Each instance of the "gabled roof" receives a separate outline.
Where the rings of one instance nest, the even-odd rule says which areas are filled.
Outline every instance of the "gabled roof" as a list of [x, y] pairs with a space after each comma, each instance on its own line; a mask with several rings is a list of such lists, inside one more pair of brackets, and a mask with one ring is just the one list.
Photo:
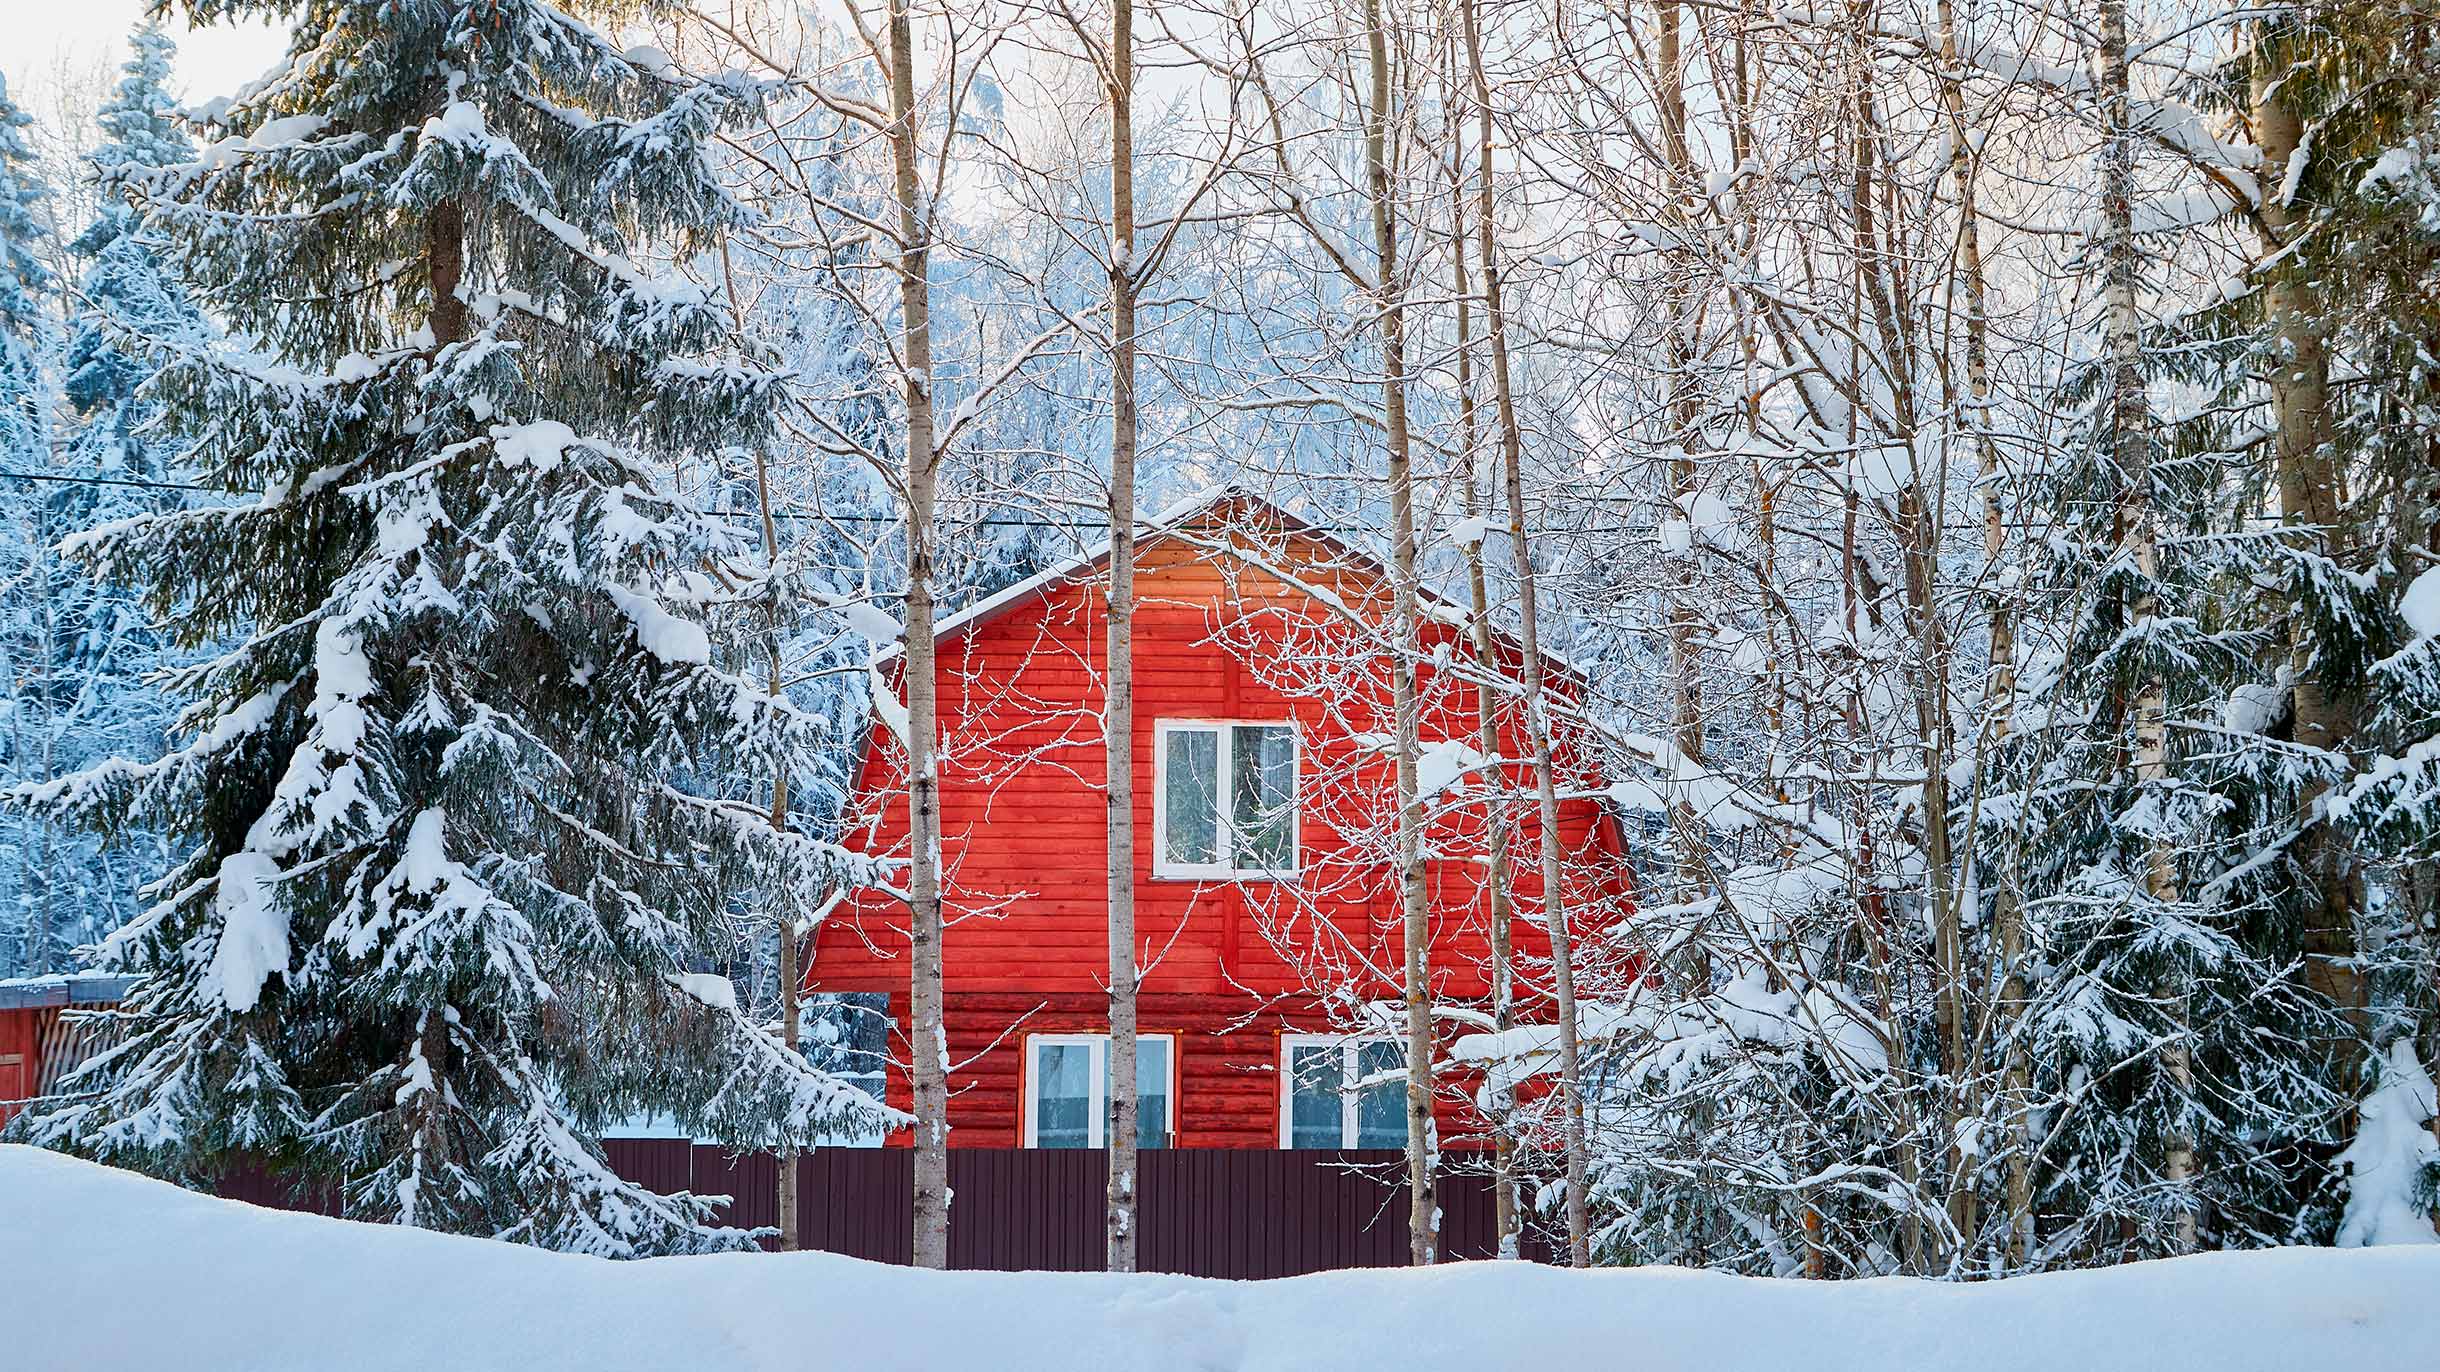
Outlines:
[[[934, 622], [936, 640], [988, 622], [1014, 606], [1101, 566], [1111, 557], [1112, 542], [1105, 536], [1100, 542], [1067, 559]], [[1311, 528], [1271, 503], [1223, 484], [1178, 502], [1142, 522], [1139, 539], [1148, 533], [1155, 538], [1177, 533], [1186, 522], [1234, 498], [1245, 500], [1303, 528]]]
[[[1328, 529], [1297, 516], [1267, 498], [1226, 483], [1180, 501], [1139, 523], [1138, 543], [1183, 534], [1196, 518], [1232, 500], [1254, 508], [1286, 529], [1328, 545], [1338, 554], [1365, 567], [1372, 574], [1386, 579], [1390, 570], [1379, 558]], [[1017, 606], [1100, 568], [1111, 556], [1111, 543], [1106, 537], [1085, 550], [934, 622], [935, 642], [989, 622]], [[1419, 588], [1420, 609], [1432, 620], [1461, 629], [1472, 624], [1472, 610], [1425, 586]], [[1582, 679], [1585, 673], [1562, 655], [1543, 645], [1542, 657], [1549, 666]], [[902, 645], [894, 644], [874, 655], [876, 666], [891, 661], [903, 651]], [[1226, 549], [1241, 556], [1242, 550]]]

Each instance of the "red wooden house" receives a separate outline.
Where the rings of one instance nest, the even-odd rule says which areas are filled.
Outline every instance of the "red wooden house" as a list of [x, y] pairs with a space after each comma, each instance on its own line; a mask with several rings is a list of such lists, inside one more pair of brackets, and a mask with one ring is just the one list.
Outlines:
[[[1145, 1145], [1191, 1148], [1382, 1148], [1403, 1146], [1402, 1026], [1373, 1007], [1398, 996], [1402, 917], [1394, 864], [1389, 661], [1381, 650], [1391, 599], [1383, 568], [1342, 540], [1251, 497], [1224, 492], [1163, 516], [1139, 546], [1135, 651], [1136, 885]], [[1105, 1111], [1106, 840], [1100, 715], [1106, 549], [1039, 575], [938, 625], [951, 1145], [983, 1148], [1098, 1147]], [[1522, 762], [1487, 762], [1475, 748], [1483, 692], [1462, 610], [1434, 599], [1424, 635], [1435, 661], [1422, 674], [1434, 989], [1456, 1035], [1488, 995], [1487, 823], [1495, 806], [1515, 845], [1516, 951], [1527, 988], [1547, 981], [1530, 773]], [[885, 890], [847, 891], [817, 922], [804, 986], [888, 1029], [891, 1062], [908, 1061], [906, 909]], [[1569, 907], [1582, 928], [1617, 917], [1628, 891], [1619, 825], [1595, 800], [1574, 740], [1561, 739], [1568, 793], [1560, 814]], [[878, 729], [863, 748], [849, 842], [869, 854], [904, 857], [907, 827], [902, 750]], [[1439, 1107], [1443, 1142], [1461, 1148], [1483, 1140], [1464, 1082], [1452, 1082]], [[1529, 758], [1514, 707], [1492, 690], [1505, 759]], [[912, 1096], [902, 1065], [889, 1068], [886, 1095], [903, 1109]], [[1523, 1019], [1542, 1018], [1528, 989]]]
[[120, 1002], [133, 978], [111, 975], [54, 975], [0, 981], [0, 1126], [4, 1126], [30, 1099], [55, 1092], [66, 1075], [89, 1056], [118, 1041], [116, 1021], [99, 1012]]

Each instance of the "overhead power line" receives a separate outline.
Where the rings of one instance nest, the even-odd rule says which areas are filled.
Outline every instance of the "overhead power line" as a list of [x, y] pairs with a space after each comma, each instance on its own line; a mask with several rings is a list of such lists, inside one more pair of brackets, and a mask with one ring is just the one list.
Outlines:
[[[0, 470], [0, 478], [34, 482], [127, 487], [195, 494], [234, 496], [260, 496], [261, 490], [240, 488], [234, 489], [142, 479], [22, 472]], [[821, 513], [774, 510], [771, 517], [778, 519], [897, 523], [897, 515], [847, 512]], [[1088, 530], [1105, 527], [1099, 523], [1062, 524], [1048, 521], [999, 518], [985, 518], [958, 522], [1003, 527]], [[761, 518], [760, 511], [713, 508], [697, 509], [703, 515], [736, 518]]]
[[[126, 487], [192, 494], [227, 496], [257, 496], [263, 493], [255, 489], [233, 489], [144, 479], [24, 472], [0, 470], [0, 479], [67, 484]], [[1070, 522], [990, 516], [946, 521], [957, 525], [1077, 533], [1104, 531], [1107, 523], [1099, 520]], [[791, 511], [774, 509], [770, 517], [779, 520], [892, 524], [902, 522], [899, 514]], [[1340, 536], [1368, 536], [1386, 532], [1373, 527], [1311, 524], [1315, 528]], [[699, 508], [695, 512], [708, 516], [741, 519], [761, 519], [761, 511], [749, 509]], [[1627, 526], [1607, 525], [1596, 526], [1610, 532], [1635, 532]], [[1492, 532], [1504, 532], [1495, 525]]]

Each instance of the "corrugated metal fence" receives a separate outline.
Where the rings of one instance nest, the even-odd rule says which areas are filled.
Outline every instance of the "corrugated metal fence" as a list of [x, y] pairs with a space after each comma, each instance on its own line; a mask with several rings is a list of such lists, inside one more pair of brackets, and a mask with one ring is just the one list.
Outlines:
[[[1269, 1278], [1340, 1268], [1405, 1266], [1410, 1252], [1402, 1154], [1393, 1150], [1164, 1149], [1141, 1153], [1139, 1265], [1143, 1270], [1225, 1278]], [[984, 1270], [1099, 1270], [1104, 1262], [1104, 1156], [1097, 1150], [975, 1149], [951, 1149], [950, 1266]], [[799, 1221], [803, 1246], [884, 1262], [911, 1260], [911, 1152], [904, 1149], [827, 1149], [800, 1156]], [[612, 1139], [604, 1147], [618, 1173], [658, 1191], [730, 1196], [725, 1221], [749, 1228], [777, 1226], [777, 1160], [678, 1139]], [[1491, 1257], [1495, 1248], [1489, 1178], [1459, 1170], [1442, 1178], [1443, 1252], [1450, 1259]], [[226, 1178], [220, 1194], [265, 1205], [337, 1213], [327, 1187], [302, 1194], [258, 1173]], [[1525, 1257], [1550, 1262], [1554, 1248], [1542, 1234], [1528, 1230]]]
[[[1394, 1150], [1163, 1149], [1140, 1154], [1140, 1266], [1146, 1270], [1232, 1278], [1276, 1277], [1337, 1268], [1405, 1265], [1410, 1247], [1402, 1155]], [[950, 1150], [952, 1267], [993, 1270], [1095, 1270], [1104, 1266], [1104, 1156], [1097, 1150], [975, 1149]], [[799, 1157], [799, 1227], [804, 1246], [887, 1262], [909, 1261], [911, 1153], [903, 1149], [829, 1149]], [[768, 1154], [732, 1155], [726, 1149], [679, 1140], [619, 1139], [605, 1145], [620, 1174], [660, 1190], [729, 1195], [729, 1222], [747, 1226], [777, 1225], [777, 1165]], [[1493, 1207], [1488, 1177], [1461, 1171], [1442, 1177], [1443, 1250], [1450, 1259], [1493, 1256]], [[1530, 1235], [1526, 1255], [1547, 1261], [1549, 1245]]]

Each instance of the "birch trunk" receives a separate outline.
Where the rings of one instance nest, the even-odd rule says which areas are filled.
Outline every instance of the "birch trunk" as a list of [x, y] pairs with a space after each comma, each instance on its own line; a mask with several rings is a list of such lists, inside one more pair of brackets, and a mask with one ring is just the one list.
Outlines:
[[[2310, 531], [2305, 546], [2318, 555], [2331, 556], [2342, 518], [2327, 410], [2329, 362], [2320, 301], [2312, 283], [2285, 263], [2272, 271], [2264, 285], [2265, 311], [2278, 337], [2268, 378], [2275, 423], [2275, 468], [2282, 518], [2292, 527]], [[2307, 984], [2359, 1019], [2364, 1000], [2360, 973], [2354, 968], [2356, 919], [2362, 902], [2362, 880], [2345, 842], [2312, 816], [2327, 786], [2317, 782], [2303, 788], [2299, 805], [2307, 827], [2297, 850], [2318, 891], [2303, 931]], [[2280, 92], [2280, 72], [2258, 67], [2252, 83], [2253, 125], [2262, 150], [2264, 199], [2258, 221], [2265, 260], [2278, 258], [2307, 227], [2284, 196], [2289, 168], [2303, 147], [2302, 121]], [[2293, 679], [2294, 741], [2303, 746], [2345, 752], [2355, 732], [2353, 702], [2326, 685], [2314, 661], [2314, 644], [2299, 607], [2290, 614], [2289, 662]]]
[[[2006, 548], [2006, 512], [2000, 486], [2003, 473], [1990, 425], [1992, 395], [1986, 277], [1982, 252], [1978, 203], [1978, 159], [1964, 100], [1956, 16], [1952, 0], [1938, 0], [1937, 13], [1943, 63], [1942, 96], [1951, 124], [1950, 178], [1958, 209], [1958, 251], [1963, 303], [1967, 401], [1965, 423], [1974, 445], [1981, 504], [1989, 675], [1982, 705], [1988, 722], [1985, 749], [2004, 740], [2013, 728], [2015, 630], [2010, 589], [2000, 579]], [[2006, 1142], [2004, 1193], [2007, 1258], [2014, 1267], [2030, 1261], [2033, 1237], [2030, 1165], [2031, 1075], [2029, 1057], [2014, 1030], [2026, 996], [2024, 915], [2012, 880], [2004, 877], [1991, 892], [1991, 922], [1998, 946], [2001, 986], [1991, 1017], [1992, 1031], [2003, 1041], [2002, 1116]]]
[[1379, 0], [1364, 0], [1370, 93], [1363, 138], [1375, 248], [1392, 546], [1393, 631], [1392, 648], [1397, 854], [1402, 905], [1403, 985], [1407, 1038], [1407, 1104], [1411, 1261], [1419, 1267], [1437, 1262], [1439, 1227], [1429, 964], [1429, 909], [1422, 848], [1423, 806], [1418, 791], [1417, 762], [1420, 749], [1420, 710], [1416, 670], [1418, 583], [1406, 374], [1406, 310], [1388, 156], [1391, 79], [1386, 20]]
[[1107, 1122], [1107, 1268], [1114, 1272], [1133, 1272], [1137, 1264], [1137, 969], [1135, 961], [1132, 659], [1135, 487], [1138, 429], [1135, 334], [1137, 305], [1131, 84], [1134, 70], [1131, 0], [1113, 0], [1108, 92], [1111, 133], [1111, 237], [1109, 282], [1112, 339], [1113, 417], [1108, 519], [1111, 546], [1107, 610], [1104, 721], [1108, 920], [1108, 961], [1110, 1098]]
[[[2150, 418], [2141, 367], [2137, 291], [2141, 267], [2134, 231], [2134, 149], [2126, 0], [2103, 0], [2101, 24], [2102, 89], [2105, 139], [2101, 186], [2105, 317], [2105, 357], [2109, 381], [2109, 442], [2122, 486], [2124, 549], [2147, 584], [2130, 609], [2137, 624], [2158, 619], [2162, 609], [2154, 583], [2159, 570], [2157, 519], [2152, 488]], [[2148, 669], [2135, 684], [2133, 758], [2138, 787], [2155, 793], [2169, 783], [2165, 681]], [[2151, 841], [2143, 870], [2146, 893], [2155, 904], [2175, 904], [2180, 898], [2172, 854], [2166, 842]], [[2181, 1191], [2194, 1175], [2193, 1140], [2174, 1127], [2163, 1144], [2163, 1178]], [[2162, 1069], [2180, 1095], [2191, 1087], [2190, 1054], [2181, 1034], [2162, 1050]], [[2192, 1251], [2196, 1236], [2196, 1216], [2189, 1200], [2179, 1199], [2171, 1221], [2173, 1252]]]
[[[1471, 609], [1471, 641], [1481, 678], [1476, 685], [1478, 749], [1487, 760], [1498, 787], [1486, 806], [1490, 1003], [1494, 1032], [1503, 1034], [1515, 1025], [1512, 935], [1514, 917], [1506, 780], [1508, 768], [1502, 754], [1498, 697], [1505, 672], [1492, 631], [1488, 581], [1479, 531], [1463, 545]], [[1481, 409], [1477, 392], [1472, 277], [1467, 256], [1465, 186], [1459, 110], [1452, 104], [1448, 131], [1456, 173], [1452, 178], [1452, 266], [1456, 313], [1456, 372], [1460, 418], [1463, 509], [1468, 522], [1480, 519], [1482, 503], [1476, 483], [1481, 454]], [[1517, 1258], [1521, 1251], [1516, 1189], [1515, 1096], [1513, 1088], [1503, 1085], [1493, 1091], [1489, 1110], [1493, 1141], [1492, 1182], [1497, 1257]], [[1489, 185], [1488, 147], [1479, 173]]]
[[[1689, 510], [1698, 489], [1699, 472], [1688, 446], [1698, 434], [1700, 397], [1691, 374], [1696, 354], [1690, 262], [1683, 244], [1693, 231], [1687, 200], [1694, 178], [1682, 36], [1683, 6], [1673, 2], [1660, 6], [1654, 75], [1668, 184], [1668, 218], [1674, 230], [1669, 260], [1668, 413], [1676, 455], [1668, 461], [1668, 493], [1681, 512]], [[1690, 545], [1671, 571], [1667, 637], [1672, 747], [1683, 763], [1700, 763], [1705, 751], [1698, 641], [1702, 625], [1695, 604], [1695, 553]], [[1679, 850], [1676, 897], [1682, 904], [1694, 901], [1705, 880], [1699, 817], [1690, 803], [1681, 800], [1673, 807], [1672, 828]], [[1700, 937], [1689, 941], [1701, 975], [1707, 979]]]
[[909, 0], [890, 0], [887, 27], [890, 126], [887, 130], [893, 165], [905, 410], [906, 589], [904, 650], [909, 790], [910, 1066], [914, 1123], [912, 1182], [913, 1265], [946, 1268], [950, 1197], [947, 1178], [947, 1044], [944, 1018], [940, 826], [933, 574], [937, 461], [932, 393], [928, 276], [932, 218], [921, 187], [913, 70], [915, 58]]
[[1509, 522], [1508, 531], [1518, 585], [1525, 727], [1530, 746], [1536, 797], [1542, 913], [1551, 951], [1562, 1119], [1565, 1205], [1570, 1265], [1590, 1266], [1587, 1132], [1572, 943], [1563, 888], [1557, 793], [1545, 665], [1539, 641], [1537, 574], [1529, 550], [1522, 470], [1522, 432], [1515, 404], [1495, 210], [1492, 118], [1476, 0], [1461, 0], [1482, 170], [1475, 223], [1484, 280], [1484, 309]]

